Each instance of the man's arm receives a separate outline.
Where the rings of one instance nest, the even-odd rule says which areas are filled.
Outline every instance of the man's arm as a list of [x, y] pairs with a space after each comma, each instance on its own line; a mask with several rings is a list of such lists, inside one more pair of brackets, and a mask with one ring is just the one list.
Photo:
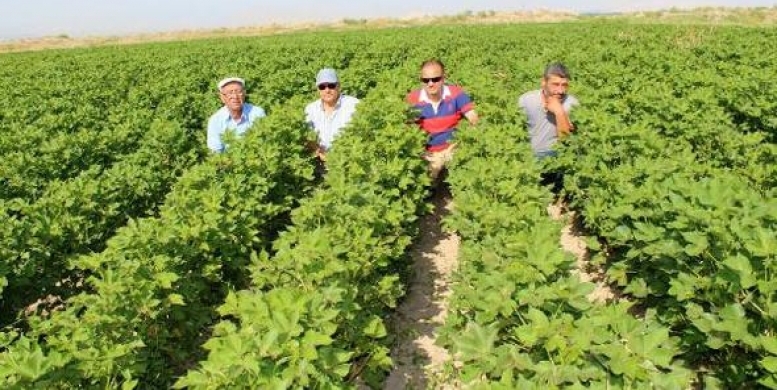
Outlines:
[[574, 130], [574, 126], [571, 122], [567, 113], [564, 109], [560, 99], [554, 96], [548, 96], [546, 99], [546, 109], [554, 115], [556, 122], [557, 136], [562, 137], [570, 134]]
[[524, 94], [518, 97], [517, 104], [519, 111], [523, 111], [526, 114], [528, 114], [527, 106], [525, 100], [525, 94]]
[[315, 107], [314, 105], [318, 102], [314, 102], [305, 107], [305, 120], [312, 132], [316, 133], [316, 140], [308, 140], [306, 143], [306, 147], [314, 156], [322, 161], [326, 161], [326, 154], [324, 149], [319, 145], [318, 140], [318, 130], [316, 129], [315, 116]]
[[477, 125], [479, 118], [477, 112], [475, 111], [475, 107], [474, 103], [471, 98], [467, 93], [462, 90], [454, 97], [455, 106], [468, 121], [472, 126]]
[[472, 126], [477, 125], [478, 121], [479, 121], [479, 117], [475, 110], [473, 109], [472, 109], [464, 113], [465, 118], [466, 118]]
[[251, 113], [250, 117], [252, 121], [258, 119], [266, 117], [266, 113], [263, 108], [262, 108], [258, 106], [253, 106], [251, 110]]
[[217, 121], [213, 119], [209, 120], [207, 131], [207, 145], [210, 150], [216, 153], [220, 153], [224, 150], [224, 146], [221, 140], [222, 131], [218, 125]]

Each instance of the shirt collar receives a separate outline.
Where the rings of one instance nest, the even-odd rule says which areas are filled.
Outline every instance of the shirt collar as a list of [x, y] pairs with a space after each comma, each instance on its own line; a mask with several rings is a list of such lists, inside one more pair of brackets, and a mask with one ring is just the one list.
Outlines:
[[[236, 123], [241, 123], [247, 120], [248, 118], [248, 112], [250, 111], [250, 107], [248, 104], [244, 103], [242, 107], [242, 110], [240, 120]], [[231, 114], [229, 110], [226, 106], [224, 106], [225, 112], [225, 122], [229, 122], [233, 120]]]
[[[432, 102], [429, 98], [424, 88], [420, 89], [419, 101], [422, 102], [428, 103], [432, 104]], [[443, 85], [442, 99], [440, 100], [444, 100], [451, 95], [450, 89], [449, 89], [447, 85]]]

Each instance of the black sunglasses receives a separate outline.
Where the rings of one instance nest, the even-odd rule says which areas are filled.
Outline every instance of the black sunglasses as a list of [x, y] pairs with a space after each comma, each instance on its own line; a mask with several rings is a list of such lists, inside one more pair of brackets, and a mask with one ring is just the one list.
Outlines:
[[338, 83], [323, 83], [318, 85], [318, 89], [320, 90], [331, 89], [335, 90], [338, 86]]
[[438, 76], [436, 77], [427, 78], [421, 77], [420, 80], [421, 82], [426, 84], [430, 82], [436, 83], [442, 80], [443, 78], [443, 76]]

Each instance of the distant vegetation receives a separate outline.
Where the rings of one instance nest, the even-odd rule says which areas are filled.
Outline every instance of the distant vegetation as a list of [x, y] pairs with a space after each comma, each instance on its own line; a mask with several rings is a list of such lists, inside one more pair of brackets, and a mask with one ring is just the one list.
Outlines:
[[700, 23], [763, 26], [774, 26], [777, 22], [777, 7], [735, 8], [706, 7], [687, 10], [675, 8], [659, 11], [593, 16], [598, 17], [612, 18], [634, 22], [649, 23], [669, 23], [696, 24]]
[[777, 7], [735, 8], [713, 7], [705, 7], [687, 10], [676, 8], [659, 11], [623, 13], [576, 13], [564, 11], [542, 10], [507, 12], [492, 10], [477, 11], [467, 10], [454, 15], [428, 16], [408, 18], [380, 18], [376, 19], [356, 18], [346, 18], [334, 23], [305, 23], [289, 25], [276, 24], [236, 28], [222, 28], [206, 30], [193, 30], [124, 36], [74, 38], [64, 33], [54, 36], [6, 42], [0, 44], [0, 53], [37, 50], [53, 48], [65, 48], [119, 44], [134, 44], [146, 42], [187, 40], [217, 37], [266, 35], [303, 31], [356, 29], [369, 28], [405, 27], [419, 25], [435, 24], [506, 23], [537, 23], [604, 20], [611, 21], [624, 21], [632, 23], [705, 24], [726, 25], [769, 26], [777, 25]]

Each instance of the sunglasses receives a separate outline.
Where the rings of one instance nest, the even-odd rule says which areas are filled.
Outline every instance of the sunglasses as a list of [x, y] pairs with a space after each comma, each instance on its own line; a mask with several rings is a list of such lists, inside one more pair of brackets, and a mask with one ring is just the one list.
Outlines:
[[239, 97], [244, 96], [245, 92], [243, 91], [225, 91], [220, 94], [226, 97], [233, 97], [231, 96]]
[[427, 84], [430, 82], [436, 83], [442, 80], [443, 78], [443, 76], [436, 76], [438, 77], [433, 77], [429, 78], [421, 77], [420, 80], [422, 83]]
[[338, 83], [321, 83], [323, 84], [319, 84], [318, 87], [319, 90], [332, 89], [332, 90], [337, 89], [338, 85]]

